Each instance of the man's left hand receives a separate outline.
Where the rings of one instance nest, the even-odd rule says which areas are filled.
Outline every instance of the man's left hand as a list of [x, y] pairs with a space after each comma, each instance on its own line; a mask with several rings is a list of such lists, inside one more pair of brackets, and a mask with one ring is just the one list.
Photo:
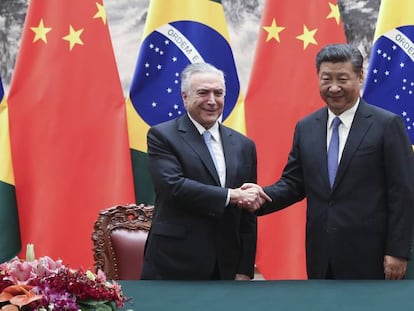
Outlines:
[[237, 281], [250, 281], [250, 277], [248, 275], [240, 274], [236, 274], [235, 279]]
[[406, 272], [407, 264], [407, 260], [404, 258], [395, 257], [387, 255], [385, 255], [384, 258], [384, 267], [385, 279], [388, 280], [399, 280], [403, 278]]

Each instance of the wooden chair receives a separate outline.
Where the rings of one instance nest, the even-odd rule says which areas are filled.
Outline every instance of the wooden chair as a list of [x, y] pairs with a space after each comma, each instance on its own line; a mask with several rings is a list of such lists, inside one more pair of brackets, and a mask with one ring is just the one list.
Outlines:
[[94, 259], [96, 272], [100, 269], [105, 272], [108, 279], [119, 280], [125, 280], [140, 279], [143, 259], [144, 247], [148, 232], [151, 226], [152, 216], [154, 207], [151, 205], [137, 204], [130, 204], [126, 205], [120, 205], [111, 207], [100, 212], [97, 220], [94, 225], [94, 229], [92, 235]]

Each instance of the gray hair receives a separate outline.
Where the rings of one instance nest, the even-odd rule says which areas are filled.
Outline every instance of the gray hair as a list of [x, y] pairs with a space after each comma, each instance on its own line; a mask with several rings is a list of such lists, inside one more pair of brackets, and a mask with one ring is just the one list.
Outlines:
[[190, 80], [193, 74], [200, 73], [212, 73], [217, 74], [223, 81], [224, 87], [225, 89], [225, 82], [224, 73], [223, 71], [208, 63], [203, 62], [205, 63], [194, 63], [187, 65], [184, 69], [181, 74], [181, 92], [186, 93], [190, 92]]
[[319, 74], [320, 67], [322, 62], [331, 62], [335, 63], [340, 62], [351, 62], [354, 72], [358, 74], [362, 72], [363, 68], [363, 57], [360, 51], [355, 47], [351, 45], [347, 44], [332, 44], [324, 47], [319, 51], [316, 57], [316, 69]]

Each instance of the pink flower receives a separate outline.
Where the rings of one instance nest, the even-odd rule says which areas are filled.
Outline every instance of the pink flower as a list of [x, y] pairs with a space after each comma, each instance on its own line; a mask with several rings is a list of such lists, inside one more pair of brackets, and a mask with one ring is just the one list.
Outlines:
[[48, 256], [44, 256], [32, 262], [36, 275], [41, 278], [43, 277], [47, 277], [56, 273], [62, 266], [62, 261], [60, 260], [55, 261], [49, 257]]
[[123, 294], [120, 285], [114, 281], [108, 281], [104, 272], [99, 270], [96, 274], [89, 270], [85, 271], [81, 269], [77, 270], [69, 268], [63, 265], [61, 260], [54, 260], [49, 257], [45, 256], [31, 261], [25, 261], [21, 260], [17, 257], [8, 262], [0, 264], [0, 311], [6, 310], [13, 311], [19, 310], [19, 308], [29, 311], [39, 310], [39, 308], [47, 309], [50, 304], [54, 306], [56, 310], [61, 310], [76, 311], [84, 308], [89, 310], [92, 306], [97, 309], [101, 308], [105, 305], [113, 310], [120, 309], [127, 300]]
[[113, 287], [115, 294], [115, 298], [114, 298], [115, 303], [118, 308], [122, 308], [126, 299], [125, 298], [123, 294], [122, 289], [119, 283], [113, 281], [111, 284]]
[[26, 285], [28, 284], [37, 277], [33, 270], [33, 269], [32, 265], [28, 262], [23, 262], [19, 260], [13, 260], [7, 268], [8, 276], [8, 277], [4, 278], [10, 280], [13, 284], [22, 285]]
[[97, 273], [97, 280], [101, 282], [106, 282], [106, 276], [104, 272], [100, 269], [99, 269]]

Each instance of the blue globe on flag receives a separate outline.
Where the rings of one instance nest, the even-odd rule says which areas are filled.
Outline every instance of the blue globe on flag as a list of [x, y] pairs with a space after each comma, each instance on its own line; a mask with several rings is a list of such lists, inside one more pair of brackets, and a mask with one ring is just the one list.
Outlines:
[[177, 21], [160, 26], [146, 37], [142, 44], [137, 63], [130, 93], [131, 100], [137, 112], [146, 123], [151, 126], [180, 116], [186, 112], [182, 102], [180, 76], [182, 70], [190, 63], [207, 62], [224, 71], [226, 82], [226, 95], [222, 121], [226, 119], [236, 105], [240, 91], [240, 85], [231, 48], [226, 39], [218, 32], [212, 28], [201, 23], [193, 21]]
[[368, 70], [366, 83], [364, 91], [364, 99], [369, 103], [383, 108], [393, 112], [401, 116], [404, 121], [407, 131], [412, 143], [414, 143], [414, 41], [414, 26], [403, 26], [391, 30], [378, 38], [373, 46], [370, 63]]

